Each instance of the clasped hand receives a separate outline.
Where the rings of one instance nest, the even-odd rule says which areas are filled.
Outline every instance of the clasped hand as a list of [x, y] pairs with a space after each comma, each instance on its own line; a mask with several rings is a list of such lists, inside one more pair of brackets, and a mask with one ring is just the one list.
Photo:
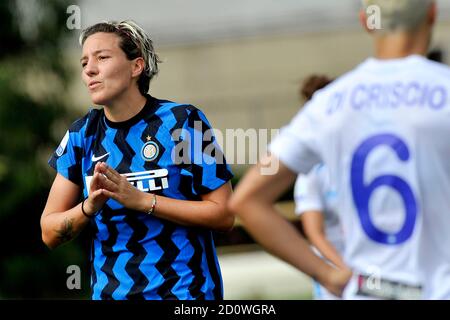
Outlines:
[[120, 174], [104, 162], [100, 162], [95, 165], [93, 178], [90, 187], [89, 197], [86, 200], [85, 209], [89, 214], [93, 214], [102, 208], [103, 206], [109, 198], [114, 199], [125, 207], [130, 209], [137, 210], [137, 206], [141, 192], [127, 181], [126, 177]]

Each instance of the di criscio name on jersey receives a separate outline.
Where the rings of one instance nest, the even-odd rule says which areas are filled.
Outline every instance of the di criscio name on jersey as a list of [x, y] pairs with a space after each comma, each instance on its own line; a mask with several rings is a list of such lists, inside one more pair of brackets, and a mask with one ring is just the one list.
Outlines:
[[219, 304], [211, 306], [193, 306], [182, 304], [174, 308], [174, 315], [190, 315], [199, 316], [203, 318], [207, 316], [216, 315], [220, 316], [233, 315], [277, 315], [276, 309], [274, 305], [268, 304]]

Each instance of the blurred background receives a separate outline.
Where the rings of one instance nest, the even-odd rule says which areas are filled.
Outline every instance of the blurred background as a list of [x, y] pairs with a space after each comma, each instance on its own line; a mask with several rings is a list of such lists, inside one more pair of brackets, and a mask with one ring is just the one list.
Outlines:
[[[70, 0], [1, 0], [0, 6], [0, 299], [37, 298], [85, 299], [89, 297], [89, 266], [88, 259], [90, 235], [85, 233], [75, 240], [53, 251], [48, 250], [41, 241], [39, 221], [55, 173], [47, 166], [47, 160], [72, 122], [88, 110], [90, 99], [80, 77], [78, 35], [83, 28], [103, 20], [133, 19], [150, 34], [161, 59], [160, 74], [150, 85], [150, 93], [155, 97], [193, 104], [203, 110], [214, 127], [224, 133], [229, 129], [276, 129], [287, 123], [303, 104], [299, 96], [300, 83], [312, 73], [324, 74], [334, 78], [353, 68], [372, 53], [371, 38], [361, 30], [358, 20], [359, 0], [227, 0], [130, 0], [125, 2], [117, 0], [78, 1]], [[310, 279], [259, 249], [238, 224], [232, 233], [216, 235], [227, 299], [308, 299], [312, 296]], [[450, 51], [450, 0], [438, 0], [440, 12], [432, 48], [445, 63]], [[66, 285], [67, 269], [71, 264], [81, 267], [82, 283], [80, 290], [69, 290]], [[264, 150], [247, 147], [245, 164], [233, 164], [236, 183], [251, 161]], [[289, 192], [280, 200], [280, 210], [297, 225]], [[230, 163], [237, 163], [236, 151], [226, 157]]]

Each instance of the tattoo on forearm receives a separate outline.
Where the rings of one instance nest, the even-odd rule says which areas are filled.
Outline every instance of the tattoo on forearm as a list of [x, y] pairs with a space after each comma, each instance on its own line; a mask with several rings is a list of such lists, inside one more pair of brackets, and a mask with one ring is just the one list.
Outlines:
[[73, 237], [73, 219], [65, 218], [61, 226], [61, 229], [57, 230], [56, 231], [58, 235], [58, 239], [62, 242], [66, 242], [72, 239]]

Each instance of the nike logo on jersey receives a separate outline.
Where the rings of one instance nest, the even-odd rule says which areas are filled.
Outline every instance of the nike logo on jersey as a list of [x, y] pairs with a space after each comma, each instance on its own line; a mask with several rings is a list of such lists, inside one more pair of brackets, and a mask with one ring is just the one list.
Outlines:
[[95, 162], [102, 159], [103, 158], [109, 155], [109, 152], [101, 156], [97, 157], [96, 158], [94, 153], [92, 156], [91, 161], [94, 162]]

